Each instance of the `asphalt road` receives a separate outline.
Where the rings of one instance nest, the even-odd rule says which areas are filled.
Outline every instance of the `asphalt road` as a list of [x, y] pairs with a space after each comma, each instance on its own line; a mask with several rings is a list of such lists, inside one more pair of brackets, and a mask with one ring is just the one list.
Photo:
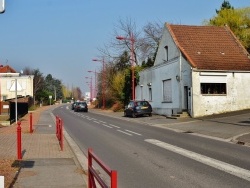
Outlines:
[[[131, 121], [127, 121], [126, 117], [114, 118], [94, 113], [90, 110], [88, 113], [71, 111], [68, 105], [54, 109], [53, 113], [60, 116], [63, 119], [65, 128], [69, 134], [86, 155], [87, 148], [92, 148], [95, 153], [100, 157], [102, 161], [112, 169], [117, 170], [118, 174], [118, 184], [120, 188], [124, 188], [131, 187], [135, 188], [148, 187], [238, 187], [250, 187], [250, 152], [249, 148], [225, 142], [201, 137], [184, 133], [180, 133]], [[108, 178], [100, 171], [107, 182]]]

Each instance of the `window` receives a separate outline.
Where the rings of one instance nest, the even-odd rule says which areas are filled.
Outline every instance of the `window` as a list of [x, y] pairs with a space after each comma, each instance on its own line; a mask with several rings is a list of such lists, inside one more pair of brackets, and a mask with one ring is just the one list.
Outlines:
[[226, 94], [226, 83], [201, 83], [201, 94], [210, 94], [214, 95], [219, 94]]
[[163, 83], [163, 101], [166, 102], [172, 102], [172, 88], [171, 79], [167, 80], [164, 80]]
[[3, 101], [7, 100], [7, 95], [3, 95]]
[[149, 101], [152, 101], [152, 88], [149, 88]]
[[164, 47], [165, 51], [165, 60], [168, 61], [168, 46], [166, 46]]

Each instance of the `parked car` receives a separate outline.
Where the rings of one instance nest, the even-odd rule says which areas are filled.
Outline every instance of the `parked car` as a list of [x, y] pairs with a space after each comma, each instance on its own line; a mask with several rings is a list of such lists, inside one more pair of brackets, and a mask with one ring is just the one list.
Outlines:
[[130, 116], [134, 117], [148, 115], [148, 116], [152, 116], [152, 108], [149, 102], [147, 101], [143, 101], [145, 100], [140, 101], [136, 100], [138, 101], [130, 101], [128, 105], [126, 107], [125, 105], [124, 115], [125, 117]]
[[88, 112], [88, 106], [86, 102], [79, 101], [81, 102], [76, 102], [74, 109], [75, 112], [81, 111]]

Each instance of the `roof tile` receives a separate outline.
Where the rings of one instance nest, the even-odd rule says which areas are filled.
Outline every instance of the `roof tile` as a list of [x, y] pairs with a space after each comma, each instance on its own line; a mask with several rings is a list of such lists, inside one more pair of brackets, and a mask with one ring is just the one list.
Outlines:
[[232, 32], [227, 26], [222, 27], [214, 26], [198, 26], [176, 25], [171, 25], [167, 24], [166, 26], [169, 30], [173, 38], [177, 45], [193, 67], [198, 69], [209, 70], [245, 70], [250, 71], [250, 62], [249, 55], [246, 50]]

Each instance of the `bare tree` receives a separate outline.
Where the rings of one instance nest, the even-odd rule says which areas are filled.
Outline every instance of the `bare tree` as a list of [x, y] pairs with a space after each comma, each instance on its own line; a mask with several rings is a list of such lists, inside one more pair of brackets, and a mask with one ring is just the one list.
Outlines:
[[39, 90], [43, 89], [44, 85], [44, 77], [42, 73], [41, 73], [39, 69], [36, 69], [32, 70], [31, 68], [27, 67], [25, 67], [23, 71], [23, 74], [26, 75], [32, 75], [34, 76], [33, 81], [33, 92], [34, 104], [36, 100], [36, 96]]
[[143, 55], [144, 59], [154, 57], [158, 48], [159, 44], [160, 41], [162, 36], [163, 24], [159, 22], [154, 22], [156, 23], [149, 23], [145, 26], [144, 26], [143, 30], [144, 32], [144, 36], [141, 40], [141, 46], [140, 50]]

